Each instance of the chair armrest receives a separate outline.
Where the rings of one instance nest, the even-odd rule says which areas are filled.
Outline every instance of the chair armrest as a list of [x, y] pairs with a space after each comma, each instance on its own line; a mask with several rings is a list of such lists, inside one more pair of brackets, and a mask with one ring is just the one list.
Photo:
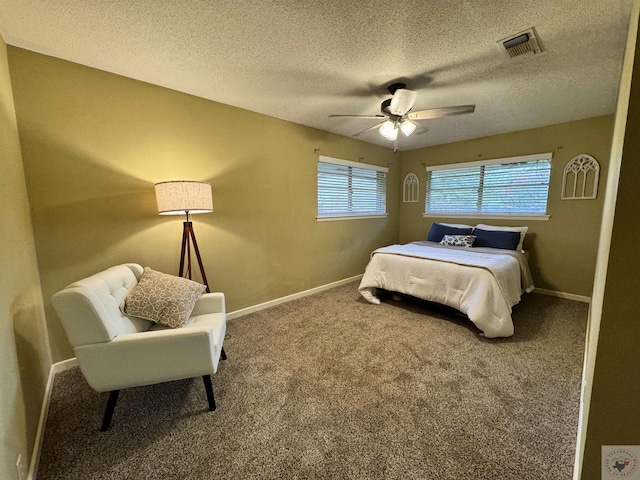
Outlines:
[[94, 345], [125, 345], [131, 348], [140, 348], [136, 345], [146, 344], [161, 343], [168, 341], [180, 341], [183, 339], [202, 337], [211, 338], [211, 328], [204, 326], [196, 326], [192, 327], [188, 326], [183, 328], [164, 328], [156, 330], [150, 330], [143, 332], [124, 334], [119, 335], [109, 342]]
[[79, 346], [74, 349], [81, 369], [90, 386], [99, 392], [158, 383], [210, 374], [216, 371], [222, 345], [215, 345], [215, 334], [212, 328], [203, 326], [171, 329], [119, 335], [108, 342]]
[[201, 295], [197, 301], [191, 314], [191, 316], [197, 315], [201, 315], [209, 313], [226, 313], [225, 304], [225, 298], [224, 293], [218, 292], [212, 293], [205, 293]]

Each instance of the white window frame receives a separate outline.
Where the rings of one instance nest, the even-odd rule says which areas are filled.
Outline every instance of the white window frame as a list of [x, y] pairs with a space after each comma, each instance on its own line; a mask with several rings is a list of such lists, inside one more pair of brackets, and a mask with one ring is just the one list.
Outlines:
[[[349, 178], [353, 169], [359, 169], [380, 172], [384, 173], [384, 182], [382, 192], [383, 197], [381, 200], [383, 211], [368, 213], [357, 212], [353, 213], [327, 214], [322, 214], [318, 211], [316, 219], [318, 222], [327, 221], [347, 220], [371, 218], [384, 218], [388, 217], [386, 206], [387, 178], [388, 168], [379, 166], [324, 156], [318, 156], [318, 164], [322, 163], [338, 165], [349, 167]], [[319, 193], [317, 180], [316, 182], [316, 190], [318, 195], [316, 203], [319, 208], [318, 201]], [[351, 190], [346, 193], [351, 200]]]
[[[425, 211], [422, 217], [437, 218], [452, 218], [495, 219], [532, 220], [540, 220], [544, 221], [549, 220], [550, 216], [545, 211], [545, 214], [528, 214], [524, 213], [508, 214], [474, 213], [467, 212], [463, 213], [431, 213], [426, 211], [430, 185], [429, 184], [429, 172], [434, 171], [451, 169], [476, 167], [500, 164], [519, 163], [540, 160], [546, 160], [551, 162], [553, 154], [550, 152], [545, 153], [513, 157], [501, 158], [488, 160], [465, 162], [453, 164], [430, 166], [426, 166], [427, 176], [427, 187], [425, 197]], [[549, 192], [547, 195], [547, 203], [546, 208], [548, 209]]]

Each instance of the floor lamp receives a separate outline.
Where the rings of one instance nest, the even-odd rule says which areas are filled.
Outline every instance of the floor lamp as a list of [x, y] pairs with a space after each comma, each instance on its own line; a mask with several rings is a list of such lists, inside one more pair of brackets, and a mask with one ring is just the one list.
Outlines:
[[196, 181], [168, 181], [155, 184], [156, 199], [159, 215], [186, 215], [186, 220], [183, 224], [183, 232], [179, 271], [179, 276], [192, 279], [191, 248], [192, 244], [198, 263], [203, 282], [206, 286], [206, 293], [210, 291], [192, 224], [189, 220], [189, 214], [209, 213], [213, 211], [212, 192], [210, 184]]

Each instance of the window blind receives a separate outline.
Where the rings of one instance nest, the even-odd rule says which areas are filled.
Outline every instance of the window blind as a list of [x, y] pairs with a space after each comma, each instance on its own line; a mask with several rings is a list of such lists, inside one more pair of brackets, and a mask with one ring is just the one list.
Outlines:
[[353, 162], [321, 156], [318, 162], [317, 184], [318, 202], [318, 217], [362, 216], [371, 215], [386, 215], [386, 180], [387, 168]]
[[551, 154], [529, 156], [433, 167], [427, 167], [426, 213], [450, 215], [542, 215], [546, 214], [551, 162]]

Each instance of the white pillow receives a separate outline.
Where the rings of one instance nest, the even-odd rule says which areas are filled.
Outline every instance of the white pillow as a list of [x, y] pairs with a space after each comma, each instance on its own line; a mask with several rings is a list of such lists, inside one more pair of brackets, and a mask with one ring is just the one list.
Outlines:
[[495, 231], [505, 231], [520, 232], [520, 240], [516, 248], [517, 251], [523, 251], [523, 244], [525, 236], [528, 230], [528, 226], [518, 227], [496, 226], [483, 224], [479, 224], [474, 227], [484, 230]]

